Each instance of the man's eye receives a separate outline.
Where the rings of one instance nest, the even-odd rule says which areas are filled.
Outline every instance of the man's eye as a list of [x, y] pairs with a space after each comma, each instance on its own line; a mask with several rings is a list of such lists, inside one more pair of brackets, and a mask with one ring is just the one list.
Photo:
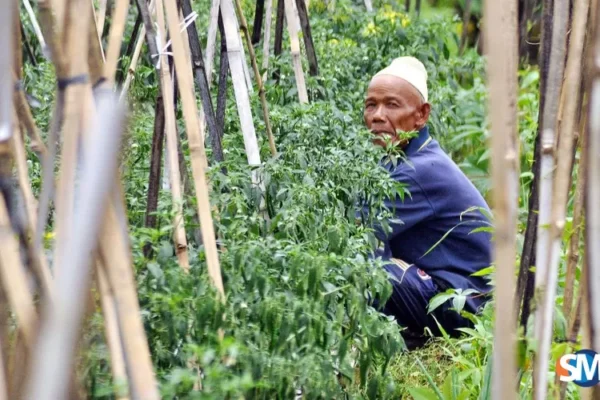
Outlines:
[[393, 108], [398, 108], [399, 106], [400, 105], [396, 102], [388, 102], [387, 105], [388, 107]]
[[365, 105], [365, 108], [368, 109], [373, 109], [375, 105], [373, 103], [369, 103]]

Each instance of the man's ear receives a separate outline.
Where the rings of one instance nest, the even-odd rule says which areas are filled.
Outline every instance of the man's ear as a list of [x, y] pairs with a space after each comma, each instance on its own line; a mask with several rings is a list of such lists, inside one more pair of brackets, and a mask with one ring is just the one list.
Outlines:
[[416, 123], [417, 126], [422, 127], [426, 125], [430, 116], [431, 106], [429, 103], [426, 102], [421, 105], [419, 109], [419, 114]]

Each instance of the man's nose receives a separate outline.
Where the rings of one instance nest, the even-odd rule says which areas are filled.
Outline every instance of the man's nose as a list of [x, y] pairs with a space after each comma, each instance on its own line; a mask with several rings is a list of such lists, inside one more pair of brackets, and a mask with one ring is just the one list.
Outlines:
[[375, 110], [373, 114], [373, 122], [383, 122], [385, 121], [383, 108], [380, 104]]

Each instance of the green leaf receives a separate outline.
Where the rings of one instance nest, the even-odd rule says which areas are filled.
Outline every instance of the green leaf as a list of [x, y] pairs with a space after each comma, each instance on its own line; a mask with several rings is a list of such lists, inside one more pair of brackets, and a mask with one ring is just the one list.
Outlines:
[[453, 307], [456, 311], [460, 313], [463, 309], [465, 305], [466, 300], [466, 296], [462, 295], [458, 295], [453, 298]]
[[428, 313], [432, 312], [451, 298], [453, 297], [453, 294], [449, 294], [445, 292], [436, 295], [431, 299], [429, 304], [428, 307]]
[[484, 268], [470, 275], [473, 276], [486, 276], [494, 273], [495, 271], [495, 267], [493, 266], [489, 266], [491, 267]]
[[439, 397], [431, 389], [425, 388], [409, 388], [408, 390], [410, 394], [414, 400], [439, 400]]

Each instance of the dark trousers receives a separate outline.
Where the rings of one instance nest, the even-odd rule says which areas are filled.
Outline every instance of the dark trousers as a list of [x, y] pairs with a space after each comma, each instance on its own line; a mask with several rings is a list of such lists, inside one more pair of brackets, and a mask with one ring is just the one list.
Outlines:
[[401, 333], [406, 337], [423, 337], [427, 327], [435, 337], [443, 335], [438, 327], [438, 322], [449, 336], [457, 336], [461, 333], [456, 328], [472, 327], [472, 323], [452, 309], [452, 301], [447, 301], [432, 312], [428, 314], [428, 306], [431, 299], [439, 293], [446, 290], [439, 287], [432, 278], [413, 264], [409, 264], [401, 260], [391, 258], [385, 261], [384, 269], [388, 272], [390, 282], [393, 289], [391, 296], [382, 308], [375, 305], [384, 314], [394, 316], [400, 326], [407, 329]]

